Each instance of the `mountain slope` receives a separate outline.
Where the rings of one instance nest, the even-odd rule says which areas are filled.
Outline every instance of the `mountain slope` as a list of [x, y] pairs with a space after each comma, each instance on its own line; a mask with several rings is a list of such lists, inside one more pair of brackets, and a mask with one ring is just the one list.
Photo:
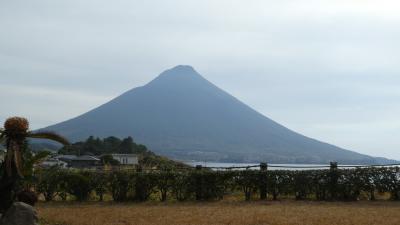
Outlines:
[[148, 84], [131, 90], [103, 105], [73, 119], [45, 128], [59, 133], [69, 138], [73, 141], [84, 140], [90, 135], [104, 137], [113, 135], [119, 137], [133, 136], [136, 142], [144, 144], [157, 153], [171, 157], [183, 159], [225, 161], [248, 162], [263, 161], [279, 163], [325, 163], [331, 161], [337, 161], [343, 163], [376, 163], [379, 159], [353, 152], [303, 136], [286, 128], [257, 112], [206, 80], [189, 66], [178, 66], [164, 72]]

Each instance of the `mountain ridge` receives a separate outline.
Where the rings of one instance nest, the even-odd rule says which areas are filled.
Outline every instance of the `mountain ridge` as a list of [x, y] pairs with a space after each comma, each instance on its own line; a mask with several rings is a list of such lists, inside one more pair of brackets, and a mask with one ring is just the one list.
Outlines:
[[191, 66], [181, 65], [165, 71], [144, 86], [134, 88], [104, 104], [77, 117], [45, 128], [62, 134], [74, 141], [79, 141], [91, 136], [105, 137], [110, 136], [122, 137], [133, 136], [137, 142], [145, 144], [154, 152], [177, 159], [240, 162], [266, 161], [272, 163], [326, 163], [332, 161], [337, 161], [341, 163], [351, 163], [364, 164], [385, 162], [383, 158], [376, 158], [351, 151], [304, 136], [283, 126], [258, 112], [213, 84], [198, 73]]

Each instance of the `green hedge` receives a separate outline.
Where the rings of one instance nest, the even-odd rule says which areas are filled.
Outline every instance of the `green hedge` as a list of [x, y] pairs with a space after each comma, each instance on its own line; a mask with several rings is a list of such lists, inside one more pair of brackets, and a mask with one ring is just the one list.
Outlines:
[[181, 201], [190, 200], [204, 201], [209, 200], [219, 200], [230, 195], [241, 193], [245, 200], [258, 199], [268, 199], [276, 200], [289, 197], [299, 200], [308, 199], [321, 200], [341, 200], [345, 201], [358, 200], [361, 195], [366, 196], [371, 200], [375, 200], [375, 193], [390, 193], [391, 199], [400, 200], [400, 175], [398, 167], [338, 169], [293, 171], [283, 170], [271, 170], [267, 171], [251, 170], [215, 171], [206, 169], [190, 170], [144, 171], [117, 171], [107, 172], [85, 171], [76, 171], [57, 169], [42, 170], [35, 173], [34, 185], [37, 192], [43, 195], [46, 201], [51, 201], [56, 196], [65, 201], [68, 196], [73, 196], [75, 200], [83, 201], [88, 199], [92, 192], [100, 202], [106, 194], [112, 196], [114, 201], [146, 201], [151, 198], [163, 201], [170, 199]]

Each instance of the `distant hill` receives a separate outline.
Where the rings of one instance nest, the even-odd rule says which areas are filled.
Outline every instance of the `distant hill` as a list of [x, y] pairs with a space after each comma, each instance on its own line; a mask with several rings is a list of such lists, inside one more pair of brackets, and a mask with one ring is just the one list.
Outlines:
[[340, 148], [336, 146], [303, 136], [279, 124], [259, 113], [211, 83], [205, 79], [190, 66], [177, 66], [160, 74], [157, 78], [144, 86], [135, 88], [100, 106], [78, 117], [44, 128], [64, 135], [74, 142], [84, 140], [90, 136], [103, 137], [113, 136], [120, 137], [133, 136], [136, 142], [144, 144], [156, 153], [177, 159], [240, 162], [257, 162], [264, 161], [272, 163], [327, 163], [331, 161], [337, 161], [341, 163], [356, 164], [383, 163], [391, 161], [383, 158], [376, 158]]

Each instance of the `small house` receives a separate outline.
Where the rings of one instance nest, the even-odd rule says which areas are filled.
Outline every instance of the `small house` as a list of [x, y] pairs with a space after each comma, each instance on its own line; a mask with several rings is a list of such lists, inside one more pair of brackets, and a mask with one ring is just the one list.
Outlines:
[[82, 155], [84, 156], [76, 156], [76, 157], [69, 160], [68, 165], [69, 167], [78, 168], [91, 168], [96, 167], [100, 165], [100, 159], [96, 157], [87, 155]]

